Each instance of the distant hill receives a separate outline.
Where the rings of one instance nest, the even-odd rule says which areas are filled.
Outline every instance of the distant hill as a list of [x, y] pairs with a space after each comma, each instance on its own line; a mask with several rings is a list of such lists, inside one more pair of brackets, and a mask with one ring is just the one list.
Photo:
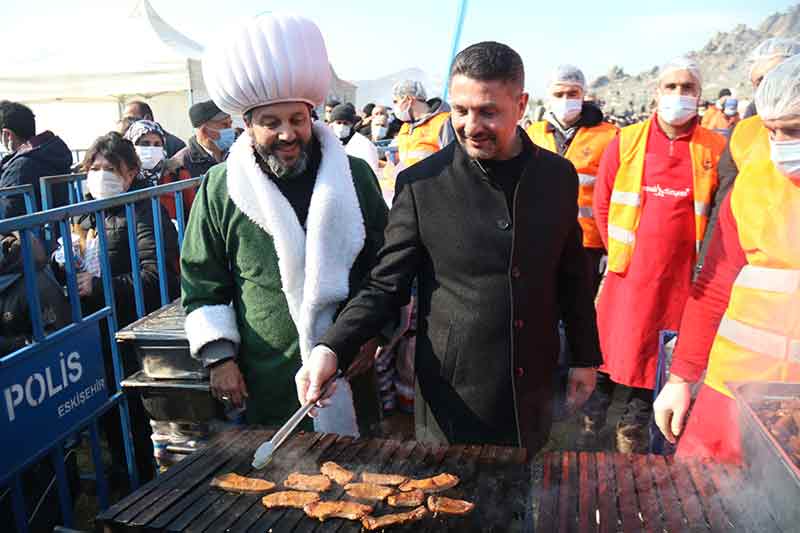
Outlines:
[[[759, 43], [768, 37], [779, 37], [800, 38], [800, 3], [782, 13], [776, 13], [770, 16], [756, 29], [743, 25], [738, 25], [729, 32], [717, 32], [702, 49], [686, 53], [699, 63], [704, 80], [703, 94], [706, 99], [714, 100], [721, 88], [728, 87], [740, 99], [752, 99], [752, 89], [747, 76], [746, 60], [751, 50]], [[635, 75], [629, 75], [619, 66], [613, 66], [606, 75], [600, 77], [591, 82], [589, 90], [596, 93], [598, 97], [606, 102], [606, 110], [620, 112], [631, 107], [631, 101], [637, 112], [641, 105], [648, 105], [653, 96], [653, 91], [658, 70], [658, 66]]]
[[391, 89], [396, 82], [407, 79], [415, 80], [421, 82], [425, 88], [429, 99], [435, 96], [441, 96], [443, 88], [441, 80], [435, 80], [420, 68], [411, 68], [396, 72], [380, 78], [371, 80], [352, 81], [357, 86], [356, 99], [356, 105], [359, 109], [368, 103], [373, 102], [387, 105], [391, 105], [392, 98]]

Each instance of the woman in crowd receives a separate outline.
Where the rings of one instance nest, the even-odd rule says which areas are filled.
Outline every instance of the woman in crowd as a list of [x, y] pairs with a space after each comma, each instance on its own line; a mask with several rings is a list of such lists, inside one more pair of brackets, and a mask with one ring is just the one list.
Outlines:
[[[142, 165], [133, 144], [114, 131], [97, 139], [87, 152], [83, 162], [83, 171], [87, 173], [87, 199], [100, 199], [131, 191], [145, 189], [151, 185], [142, 175]], [[134, 302], [134, 290], [128, 233], [128, 224], [124, 206], [106, 210], [105, 227], [108, 247], [106, 252], [110, 263], [119, 327], [123, 327], [136, 319]], [[135, 203], [136, 235], [139, 263], [137, 267], [142, 282], [145, 307], [148, 313], [161, 306], [153, 214], [150, 199]], [[166, 266], [167, 284], [170, 300], [179, 296], [178, 248], [177, 234], [167, 215], [166, 211], [162, 206], [161, 211]], [[84, 307], [91, 311], [104, 305], [101, 279], [90, 270], [78, 274], [79, 291]], [[94, 215], [85, 215], [77, 221], [82, 236], [96, 234], [97, 223]]]
[[[139, 120], [131, 123], [124, 134], [124, 138], [132, 142], [141, 163], [141, 169], [139, 179], [143, 179], [148, 187], [165, 184], [191, 178], [190, 174], [186, 169], [177, 166], [176, 160], [166, 158], [165, 144], [166, 140], [166, 134], [159, 124], [149, 120]], [[160, 201], [167, 211], [171, 220], [176, 219], [176, 211], [174, 194], [161, 196]], [[188, 218], [189, 211], [195, 194], [195, 189], [184, 190], [184, 217]]]
[[[727, 462], [740, 462], [742, 458], [737, 410], [729, 384], [733, 382], [800, 381], [800, 55], [796, 55], [768, 72], [755, 94], [756, 107], [769, 133], [770, 158], [752, 159], [741, 168], [732, 190], [722, 204], [719, 218], [701, 274], [695, 284], [683, 315], [669, 380], [654, 404], [656, 422], [668, 440], [674, 443], [679, 435], [678, 456], [699, 456]], [[706, 375], [685, 429], [683, 423], [691, 402], [690, 384], [699, 380], [705, 370]]]

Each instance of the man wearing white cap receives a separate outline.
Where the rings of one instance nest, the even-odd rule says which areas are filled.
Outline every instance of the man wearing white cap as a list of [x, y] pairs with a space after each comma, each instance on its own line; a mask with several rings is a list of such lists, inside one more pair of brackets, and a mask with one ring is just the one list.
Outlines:
[[608, 251], [608, 275], [598, 301], [598, 326], [604, 365], [599, 369], [608, 376], [598, 380], [598, 388], [586, 407], [585, 432], [596, 431], [603, 425], [615, 382], [631, 387], [626, 410], [617, 428], [617, 448], [622, 452], [645, 451], [656, 377], [659, 331], [677, 329], [690, 287], [698, 246], [704, 235], [710, 203], [717, 185], [717, 165], [725, 144], [724, 137], [698, 126], [697, 105], [702, 83], [698, 65], [687, 58], [678, 58], [660, 69], [656, 94], [658, 102], [657, 112], [645, 122], [624, 128], [607, 149], [600, 164], [594, 199], [595, 218]]
[[[764, 161], [770, 158], [768, 132], [757, 112], [754, 101], [748, 109], [743, 119], [736, 124], [731, 133], [728, 145], [721, 158], [719, 166], [719, 186], [713, 202], [713, 207], [708, 226], [708, 230], [701, 249], [700, 258], [701, 265], [708, 248], [723, 200], [729, 192], [741, 168], [751, 161]], [[792, 39], [774, 37], [763, 41], [748, 55], [749, 79], [755, 92], [766, 74], [794, 55], [800, 53], [800, 42]]]
[[[281, 425], [297, 407], [293, 377], [303, 360], [372, 267], [382, 239], [388, 213], [373, 173], [365, 161], [347, 156], [341, 143], [328, 126], [311, 120], [311, 109], [323, 102], [329, 88], [330, 70], [324, 42], [318, 29], [310, 20], [290, 15], [268, 15], [246, 22], [209, 49], [203, 60], [203, 76], [212, 99], [224, 112], [244, 118], [246, 129], [231, 148], [226, 162], [211, 168], [196, 197], [181, 252], [182, 302], [186, 312], [186, 330], [192, 354], [210, 368], [212, 394], [240, 406], [246, 402], [247, 423]], [[323, 410], [314, 425], [318, 431], [357, 435], [377, 418], [377, 401], [371, 374], [340, 382], [330, 408]]]
[[581, 70], [571, 65], [559, 65], [552, 75], [548, 87], [548, 110], [543, 120], [531, 124], [526, 131], [534, 143], [570, 160], [576, 168], [579, 176], [578, 218], [582, 231], [583, 244], [595, 294], [601, 278], [601, 263], [606, 251], [593, 216], [593, 192], [600, 160], [605, 149], [618, 133], [617, 127], [603, 121], [603, 112], [593, 103], [583, 101], [586, 87], [585, 78]]
[[402, 80], [394, 85], [392, 90], [393, 98], [394, 114], [403, 124], [396, 138], [400, 163], [400, 171], [424, 159], [450, 143], [454, 137], [451, 129], [446, 125], [450, 116], [448, 104], [439, 98], [427, 99], [426, 91], [420, 82], [411, 80]]

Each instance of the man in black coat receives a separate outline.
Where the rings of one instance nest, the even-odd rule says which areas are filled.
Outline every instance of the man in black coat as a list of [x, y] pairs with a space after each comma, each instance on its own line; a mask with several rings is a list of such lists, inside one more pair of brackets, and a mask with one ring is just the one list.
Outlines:
[[[16, 102], [0, 101], [0, 141], [8, 153], [0, 161], [0, 188], [29, 184], [33, 186], [35, 198], [34, 211], [42, 209], [40, 187], [40, 177], [69, 174], [72, 163], [72, 153], [62, 139], [48, 131], [36, 135], [35, 114], [26, 106]], [[27, 214], [22, 195], [0, 200], [0, 219]], [[65, 184], [52, 186], [50, 208], [68, 204], [67, 188]]]
[[589, 274], [583, 254], [577, 215], [578, 176], [568, 160], [533, 145], [517, 124], [527, 107], [522, 60], [517, 53], [505, 45], [487, 41], [469, 47], [457, 55], [450, 74], [451, 118], [457, 141], [400, 174], [379, 261], [359, 294], [345, 307], [296, 376], [300, 401], [319, 401], [321, 385], [340, 367], [346, 370], [363, 342], [376, 335], [397, 309], [408, 302], [413, 278], [418, 278], [419, 323], [417, 332], [415, 428], [418, 441], [441, 443], [485, 443], [524, 446], [533, 454], [547, 441], [552, 418], [553, 383], [559, 350], [558, 321], [563, 316], [572, 353], [568, 401], [574, 408], [583, 403], [595, 386], [595, 367], [601, 363]]

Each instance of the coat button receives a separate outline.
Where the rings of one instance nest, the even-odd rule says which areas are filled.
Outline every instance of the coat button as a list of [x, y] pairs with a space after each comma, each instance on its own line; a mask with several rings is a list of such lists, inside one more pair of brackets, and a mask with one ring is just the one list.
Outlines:
[[521, 276], [521, 272], [518, 266], [513, 266], [511, 270], [511, 276], [514, 278], [518, 278]]
[[497, 220], [497, 226], [500, 230], [504, 230], [504, 231], [509, 229], [511, 225], [509, 221], [504, 219], [501, 219]]
[[522, 367], [518, 367], [517, 369], [516, 367], [516, 376], [521, 378], [522, 377], [524, 376], [524, 370]]
[[524, 326], [524, 321], [520, 319], [516, 319], [513, 324], [515, 329], [522, 329]]

